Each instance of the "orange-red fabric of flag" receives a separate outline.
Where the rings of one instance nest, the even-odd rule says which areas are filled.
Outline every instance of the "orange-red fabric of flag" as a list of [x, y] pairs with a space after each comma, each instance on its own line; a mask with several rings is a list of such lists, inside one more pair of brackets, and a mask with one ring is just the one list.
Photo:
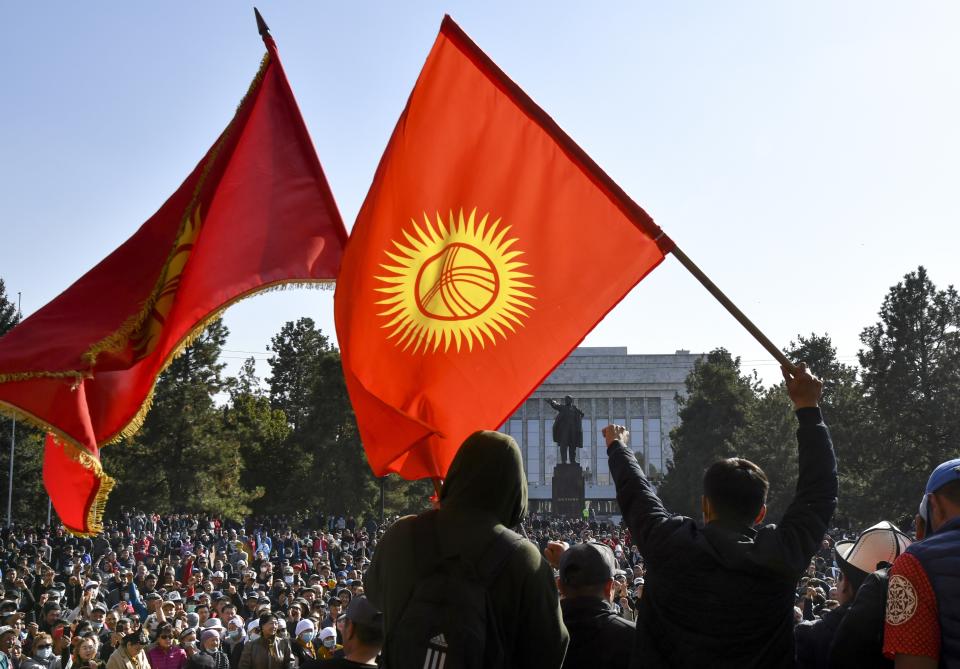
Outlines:
[[395, 471], [405, 478], [443, 477], [462, 440], [476, 429], [496, 429], [627, 292], [660, 262], [672, 244], [650, 218], [515, 84], [447, 17], [386, 149], [356, 223], [344, 257], [335, 298], [336, 325], [346, 380], [368, 459], [376, 476]]
[[184, 345], [229, 304], [260, 291], [285, 285], [331, 283], [336, 277], [346, 239], [344, 227], [272, 40], [266, 37], [267, 51], [259, 71], [228, 126], [182, 185], [133, 236], [53, 300], [0, 339], [0, 408], [55, 433], [60, 439], [95, 456], [99, 447], [135, 431], [142, 421], [157, 376]]

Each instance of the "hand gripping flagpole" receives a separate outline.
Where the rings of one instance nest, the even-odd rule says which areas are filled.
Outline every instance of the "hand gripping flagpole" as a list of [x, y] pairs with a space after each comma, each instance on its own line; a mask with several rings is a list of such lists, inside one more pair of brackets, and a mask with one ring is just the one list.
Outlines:
[[725, 308], [774, 358], [792, 374], [797, 372], [796, 366], [770, 340], [712, 281], [679, 247], [674, 244], [671, 252], [677, 259]]

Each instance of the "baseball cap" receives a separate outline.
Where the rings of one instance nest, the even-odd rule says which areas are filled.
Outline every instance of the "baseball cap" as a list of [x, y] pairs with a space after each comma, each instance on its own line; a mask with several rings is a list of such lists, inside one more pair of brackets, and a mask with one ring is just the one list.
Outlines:
[[15, 631], [13, 627], [12, 626], [2, 625], [4, 626], [0, 626], [0, 636], [2, 636], [7, 633], [9, 632], [13, 632]]
[[382, 625], [383, 615], [365, 596], [359, 596], [352, 599], [345, 613], [346, 617], [353, 622], [365, 625], [376, 626]]
[[960, 458], [956, 458], [945, 462], [939, 465], [933, 472], [929, 478], [925, 491], [926, 495], [935, 492], [945, 485], [952, 482], [960, 479]]
[[835, 548], [838, 565], [847, 577], [864, 577], [880, 568], [879, 564], [884, 562], [892, 565], [896, 558], [913, 542], [890, 521], [882, 521], [862, 532], [857, 539], [837, 542]]
[[[925, 523], [929, 526], [929, 496], [937, 491], [944, 486], [952, 482], [960, 479], [960, 457], [943, 463], [936, 467], [929, 478], [925, 489], [925, 493], [921, 501], [919, 512]], [[929, 527], [927, 533], [931, 533]]]
[[587, 542], [572, 546], [562, 554], [559, 567], [560, 579], [564, 584], [575, 587], [602, 584], [613, 578], [616, 571], [616, 565], [612, 550], [606, 545], [594, 542]]

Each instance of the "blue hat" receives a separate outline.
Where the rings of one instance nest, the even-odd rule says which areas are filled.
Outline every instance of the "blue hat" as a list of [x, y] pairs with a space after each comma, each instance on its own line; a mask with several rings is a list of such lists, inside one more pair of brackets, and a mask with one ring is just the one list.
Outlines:
[[929, 478], [925, 491], [926, 494], [934, 493], [942, 487], [947, 484], [960, 479], [960, 457], [940, 464], [933, 472]]
[[943, 463], [938, 466], [929, 477], [922, 500], [920, 505], [919, 514], [927, 525], [929, 534], [933, 533], [929, 525], [930, 521], [929, 514], [929, 496], [934, 493], [944, 486], [954, 481], [960, 480], [960, 457]]

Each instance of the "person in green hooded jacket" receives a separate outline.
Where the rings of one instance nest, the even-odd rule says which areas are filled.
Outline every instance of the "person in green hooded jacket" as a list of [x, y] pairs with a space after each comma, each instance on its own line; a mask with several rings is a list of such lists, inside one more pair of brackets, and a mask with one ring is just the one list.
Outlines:
[[[512, 438], [499, 432], [479, 431], [467, 438], [454, 458], [440, 492], [436, 521], [439, 546], [444, 555], [455, 553], [470, 561], [484, 555], [499, 534], [515, 542], [515, 547], [504, 561], [489, 587], [488, 593], [508, 666], [557, 668], [561, 666], [569, 640], [562, 618], [553, 570], [532, 542], [519, 539], [509, 528], [517, 527], [527, 512], [528, 496], [520, 449]], [[419, 515], [399, 519], [384, 535], [376, 549], [364, 581], [367, 598], [383, 612], [386, 643], [383, 657], [385, 667], [391, 667], [390, 644], [394, 635], [404, 633], [397, 625], [417, 585], [420, 572], [414, 538]]]

